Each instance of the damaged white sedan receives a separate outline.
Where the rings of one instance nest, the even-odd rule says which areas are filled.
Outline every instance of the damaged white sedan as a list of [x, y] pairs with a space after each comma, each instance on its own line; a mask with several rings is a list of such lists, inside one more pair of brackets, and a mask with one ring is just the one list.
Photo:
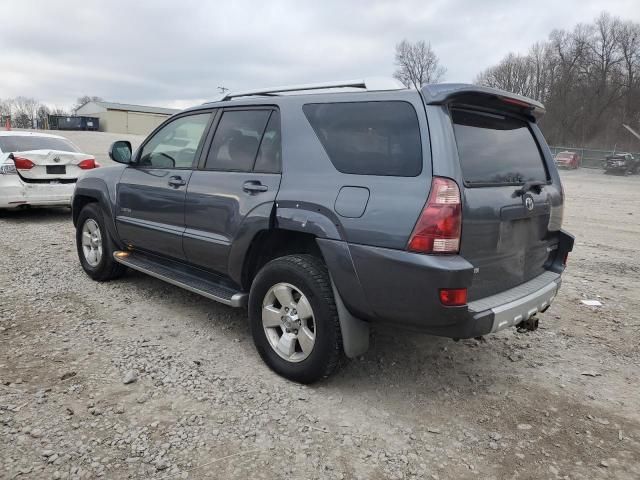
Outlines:
[[1, 131], [0, 136], [0, 209], [34, 206], [68, 206], [77, 180], [82, 172], [99, 166], [93, 156], [80, 152], [76, 146], [64, 137], [36, 132], [16, 131]]

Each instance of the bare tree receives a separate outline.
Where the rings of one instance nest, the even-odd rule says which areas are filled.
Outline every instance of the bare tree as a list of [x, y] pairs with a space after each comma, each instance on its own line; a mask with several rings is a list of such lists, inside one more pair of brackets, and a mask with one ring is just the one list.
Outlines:
[[510, 52], [499, 64], [486, 70], [479, 75], [476, 83], [492, 87], [501, 89], [526, 96], [533, 96], [533, 92], [532, 83], [534, 79], [534, 73], [533, 64], [527, 56], [520, 56]]
[[578, 24], [571, 30], [553, 30], [546, 42], [538, 42], [524, 55], [510, 54], [497, 64], [483, 71], [475, 80], [479, 84], [496, 87], [525, 95], [543, 102], [547, 108], [547, 115], [541, 119], [540, 125], [550, 143], [565, 146], [591, 146], [611, 149], [615, 144], [620, 148], [636, 151], [640, 150], [640, 144], [621, 127], [623, 122], [640, 127], [640, 24], [629, 21], [624, 21], [603, 12], [591, 24]]
[[51, 112], [48, 106], [44, 105], [45, 104], [40, 104], [37, 109], [36, 114], [38, 128], [48, 128], [48, 118]]
[[445, 68], [441, 66], [438, 58], [431, 46], [431, 44], [421, 40], [415, 43], [404, 40], [396, 45], [395, 62], [397, 68], [393, 76], [407, 87], [410, 88], [420, 89], [425, 83], [435, 83], [441, 80], [446, 72]]
[[[6, 99], [4, 100], [0, 99], [0, 119], [3, 119], [10, 118], [12, 113], [13, 101], [12, 99]], [[3, 125], [5, 124], [1, 125], [0, 126], [5, 126]]]
[[13, 99], [13, 109], [15, 116], [14, 122], [16, 127], [21, 128], [33, 128], [37, 110], [39, 103], [35, 98], [19, 96]]
[[69, 112], [63, 108], [61, 107], [55, 107], [51, 110], [50, 114], [52, 115], [67, 116], [69, 115]]
[[75, 111], [82, 106], [89, 102], [97, 102], [104, 101], [104, 99], [98, 96], [94, 96], [84, 95], [80, 97], [78, 97], [78, 98], [75, 105], [73, 108], [74, 112]]

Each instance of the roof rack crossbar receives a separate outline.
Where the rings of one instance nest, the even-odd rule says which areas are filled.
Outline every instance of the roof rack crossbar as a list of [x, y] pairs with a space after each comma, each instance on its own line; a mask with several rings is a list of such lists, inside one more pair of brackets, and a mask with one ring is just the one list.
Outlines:
[[224, 96], [220, 101], [225, 101], [240, 97], [265, 95], [264, 96], [276, 95], [282, 93], [343, 88], [359, 88], [367, 90], [393, 90], [405, 88], [395, 80], [391, 79], [371, 79], [369, 80], [355, 80], [339, 81], [309, 84], [295, 85], [267, 88], [248, 90], [244, 91], [232, 92]]

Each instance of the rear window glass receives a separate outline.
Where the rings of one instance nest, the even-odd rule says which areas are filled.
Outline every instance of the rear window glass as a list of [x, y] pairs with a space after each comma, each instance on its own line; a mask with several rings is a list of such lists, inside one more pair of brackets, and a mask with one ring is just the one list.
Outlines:
[[389, 176], [418, 176], [422, 168], [422, 157], [420, 131], [415, 110], [409, 103], [398, 101], [386, 102], [364, 102], [317, 104], [308, 104], [303, 106], [304, 113], [319, 138], [335, 168], [341, 172], [351, 174]]
[[21, 152], [35, 150], [55, 150], [69, 152], [78, 152], [78, 150], [72, 143], [65, 139], [52, 137], [28, 136], [19, 136], [0, 136], [0, 150], [5, 153]]
[[527, 122], [510, 117], [461, 109], [453, 109], [452, 114], [455, 136], [464, 180], [469, 186], [522, 184], [528, 181], [547, 181], [547, 174], [540, 151]]

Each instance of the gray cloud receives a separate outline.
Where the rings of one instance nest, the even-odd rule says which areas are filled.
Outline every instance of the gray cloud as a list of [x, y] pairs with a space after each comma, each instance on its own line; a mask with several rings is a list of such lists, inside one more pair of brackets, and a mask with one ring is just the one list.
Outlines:
[[390, 76], [393, 71], [394, 45], [404, 38], [429, 40], [448, 70], [445, 79], [449, 81], [471, 81], [479, 71], [494, 63], [510, 51], [525, 51], [534, 42], [545, 39], [553, 28], [572, 28], [577, 22], [589, 22], [603, 10], [640, 22], [640, 10], [636, 0], [543, 0], [532, 2], [502, 0], [480, 1], [469, 0], [399, 1], [328, 0], [321, 2], [298, 2], [281, 0], [226, 3], [185, 0], [131, 1], [115, 0], [104, 2], [74, 1], [3, 0], [1, 9], [4, 20], [0, 40], [0, 98], [22, 95], [33, 96], [52, 105], [69, 106], [81, 94], [98, 95], [113, 101], [182, 107], [216, 97], [219, 84], [234, 89], [270, 85], [370, 76]]

